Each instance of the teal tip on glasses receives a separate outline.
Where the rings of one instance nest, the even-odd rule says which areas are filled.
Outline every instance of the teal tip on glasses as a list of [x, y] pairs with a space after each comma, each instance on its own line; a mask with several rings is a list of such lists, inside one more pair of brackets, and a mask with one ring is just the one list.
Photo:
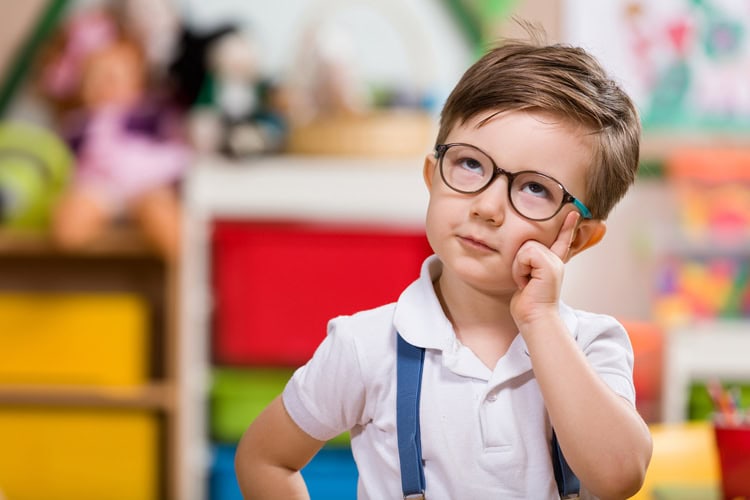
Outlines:
[[593, 217], [589, 209], [581, 202], [577, 198], [573, 197], [571, 201], [574, 206], [578, 209], [584, 219], [592, 219]]

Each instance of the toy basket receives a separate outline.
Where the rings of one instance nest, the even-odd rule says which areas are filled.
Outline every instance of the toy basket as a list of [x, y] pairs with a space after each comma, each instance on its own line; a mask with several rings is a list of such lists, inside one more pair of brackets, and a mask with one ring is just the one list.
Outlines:
[[321, 117], [303, 125], [294, 126], [290, 131], [288, 146], [288, 152], [293, 154], [316, 155], [389, 157], [406, 157], [423, 155], [431, 149], [436, 127], [434, 119], [426, 112], [411, 110], [382, 110], [359, 115]]
[[[436, 70], [440, 63], [434, 56], [428, 39], [419, 27], [422, 23], [415, 12], [398, 0], [384, 0], [357, 5], [341, 0], [334, 0], [311, 8], [305, 24], [300, 30], [292, 79], [303, 94], [313, 93], [312, 102], [337, 103], [309, 115], [312, 121], [305, 121], [303, 111], [295, 116], [303, 121], [291, 125], [286, 149], [291, 154], [369, 157], [416, 157], [428, 153], [434, 145], [437, 120], [428, 110], [434, 97]], [[381, 88], [387, 97], [390, 90], [396, 90], [397, 102], [382, 106], [371, 103], [362, 94], [377, 94], [375, 87], [383, 85], [382, 81], [366, 83], [356, 76], [360, 55], [354, 51], [359, 45], [356, 31], [343, 29], [332, 19], [355, 10], [387, 24], [389, 30], [384, 36], [396, 35], [392, 41], [398, 45], [400, 52], [393, 57], [403, 56], [408, 60], [404, 75], [409, 84], [402, 83], [394, 89]], [[305, 109], [304, 105], [294, 109]]]

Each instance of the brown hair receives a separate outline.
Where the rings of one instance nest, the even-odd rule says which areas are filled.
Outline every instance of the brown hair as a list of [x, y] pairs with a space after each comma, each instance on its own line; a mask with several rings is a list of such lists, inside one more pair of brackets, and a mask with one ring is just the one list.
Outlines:
[[613, 207], [624, 195], [635, 179], [639, 160], [640, 123], [637, 111], [631, 100], [605, 72], [596, 59], [583, 49], [560, 44], [544, 45], [536, 41], [509, 40], [487, 53], [467, 70], [449, 96], [442, 110], [437, 144], [443, 143], [452, 129], [486, 111], [533, 110], [548, 112], [575, 123], [585, 126], [595, 137], [592, 165], [588, 169], [587, 191], [584, 200], [594, 218], [605, 219]]

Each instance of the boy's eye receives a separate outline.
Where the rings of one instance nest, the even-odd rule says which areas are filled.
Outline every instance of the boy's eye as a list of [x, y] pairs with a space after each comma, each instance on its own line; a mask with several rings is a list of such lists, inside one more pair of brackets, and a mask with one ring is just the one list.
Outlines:
[[457, 162], [460, 168], [464, 169], [473, 173], [480, 175], [484, 175], [484, 165], [478, 160], [474, 158], [468, 157], [464, 157]]
[[543, 185], [537, 182], [529, 181], [520, 186], [520, 191], [539, 197], [549, 197], [550, 193], [548, 189]]

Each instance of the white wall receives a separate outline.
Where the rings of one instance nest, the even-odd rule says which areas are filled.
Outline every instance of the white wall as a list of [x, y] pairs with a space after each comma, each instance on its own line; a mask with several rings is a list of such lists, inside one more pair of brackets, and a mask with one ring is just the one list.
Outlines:
[[602, 242], [572, 259], [566, 267], [563, 289], [564, 300], [572, 306], [596, 312], [611, 314], [621, 319], [652, 320], [652, 301], [656, 283], [655, 278], [659, 259], [666, 245], [669, 231], [674, 225], [674, 203], [668, 187], [660, 180], [639, 179], [624, 198], [613, 210], [607, 222], [608, 230]]

